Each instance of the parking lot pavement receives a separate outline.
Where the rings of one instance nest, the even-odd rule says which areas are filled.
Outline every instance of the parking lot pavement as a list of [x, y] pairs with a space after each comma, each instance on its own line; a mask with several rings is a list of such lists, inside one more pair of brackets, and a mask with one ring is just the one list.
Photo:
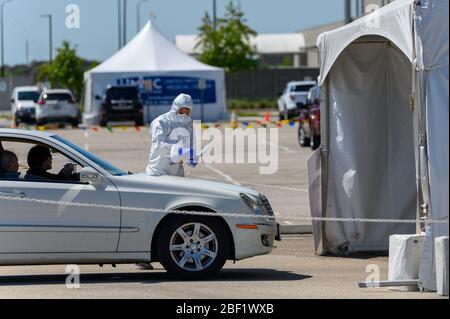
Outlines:
[[311, 235], [285, 236], [283, 240], [271, 254], [240, 261], [235, 264], [228, 262], [218, 276], [206, 281], [181, 281], [170, 278], [157, 262], [154, 271], [138, 271], [134, 265], [119, 265], [115, 268], [106, 264], [102, 269], [98, 266], [80, 266], [80, 285], [78, 289], [65, 287], [67, 278], [66, 265], [44, 266], [0, 267], [0, 298], [112, 298], [185, 299], [236, 298], [261, 299], [334, 298], [406, 298], [410, 299], [423, 298], [440, 298], [436, 293], [427, 293], [391, 291], [385, 288], [373, 289], [359, 289], [357, 283], [367, 278], [366, 267], [371, 264], [379, 267], [382, 280], [387, 278], [388, 257], [365, 255], [350, 258], [320, 257], [313, 254], [313, 241]]
[[[252, 188], [265, 194], [269, 199], [282, 225], [311, 225], [308, 221], [293, 219], [285, 216], [310, 216], [309, 206], [308, 181], [306, 163], [311, 153], [310, 148], [302, 148], [298, 145], [296, 127], [285, 126], [279, 129], [278, 156], [278, 169], [275, 174], [265, 175], [260, 174], [259, 168], [266, 166], [258, 163], [250, 164], [223, 163], [201, 164], [195, 169], [187, 168], [187, 176], [194, 178], [202, 178], [237, 184]], [[83, 147], [87, 146], [89, 150], [124, 170], [135, 172], [144, 172], [146, 167], [151, 144], [147, 128], [143, 128], [139, 131], [133, 128], [125, 130], [115, 127], [112, 133], [105, 129], [97, 131], [70, 130], [51, 130]], [[209, 143], [204, 140], [203, 145]], [[246, 146], [245, 152], [249, 153]], [[223, 152], [227, 152], [224, 147]]]

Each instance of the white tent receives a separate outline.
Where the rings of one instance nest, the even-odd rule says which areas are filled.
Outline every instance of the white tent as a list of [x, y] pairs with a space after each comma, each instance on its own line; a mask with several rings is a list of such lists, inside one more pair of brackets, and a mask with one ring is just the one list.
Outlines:
[[[449, 216], [449, 77], [449, 0], [429, 0], [421, 1], [421, 5], [416, 6], [416, 27], [418, 36], [417, 41], [418, 61], [417, 65], [419, 70], [421, 105], [422, 109], [421, 116], [424, 120], [420, 128], [426, 138], [423, 144], [428, 148], [429, 198], [425, 198], [424, 204], [428, 207], [430, 219], [439, 220], [448, 220]], [[449, 235], [449, 224], [432, 224], [427, 230], [423, 255], [419, 277], [422, 287], [432, 291], [436, 290], [435, 257], [434, 238]]]
[[[419, 117], [420, 106], [412, 109], [410, 95], [413, 90], [413, 63], [415, 56], [414, 16], [415, 0], [396, 0], [390, 4], [350, 24], [319, 36], [318, 43], [321, 59], [321, 73], [319, 80], [322, 90], [322, 147], [313, 156], [310, 162], [311, 212], [314, 217], [338, 217], [384, 219], [416, 219], [423, 195], [417, 184], [416, 178], [418, 151], [424, 140], [420, 134]], [[448, 26], [448, 9], [440, 9], [442, 13], [422, 22], [422, 30], [418, 35], [425, 39], [417, 52], [419, 56], [424, 52], [425, 73], [420, 77], [421, 97], [426, 101], [429, 141], [431, 212], [433, 218], [448, 219]], [[314, 222], [316, 249], [322, 253], [329, 252], [344, 254], [359, 251], [387, 250], [390, 234], [411, 234], [416, 232], [415, 224], [373, 223]], [[443, 6], [448, 8], [448, 0], [429, 0], [417, 5], [425, 11], [431, 8]], [[441, 228], [440, 234], [448, 234], [448, 224]], [[433, 87], [427, 77], [432, 77]], [[433, 66], [429, 71], [427, 65]]]
[[95, 96], [101, 96], [108, 85], [118, 86], [123, 85], [139, 86], [140, 95], [145, 105], [145, 121], [149, 122], [157, 116], [168, 111], [173, 100], [180, 93], [190, 94], [193, 98], [196, 105], [192, 117], [199, 120], [202, 116], [204, 121], [217, 121], [226, 115], [225, 96], [225, 82], [223, 69], [210, 66], [202, 63], [179, 50], [176, 46], [163, 36], [150, 20], [137, 35], [125, 46], [111, 57], [95, 68], [85, 73], [85, 106], [84, 121], [89, 124], [97, 124], [99, 119], [100, 101]]

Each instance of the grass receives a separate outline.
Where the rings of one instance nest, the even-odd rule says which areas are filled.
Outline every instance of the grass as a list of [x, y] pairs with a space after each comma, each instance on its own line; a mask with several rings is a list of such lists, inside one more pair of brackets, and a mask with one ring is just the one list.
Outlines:
[[[251, 110], [270, 109], [274, 109], [274, 111], [277, 107], [277, 103], [276, 99], [258, 99], [254, 100], [246, 99], [230, 99], [227, 101], [228, 109], [233, 110]], [[250, 116], [252, 115], [250, 114], [244, 114]]]

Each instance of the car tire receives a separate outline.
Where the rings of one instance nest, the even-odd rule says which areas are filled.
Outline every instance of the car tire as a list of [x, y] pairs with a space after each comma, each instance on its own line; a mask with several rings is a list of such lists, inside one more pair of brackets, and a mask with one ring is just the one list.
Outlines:
[[310, 146], [310, 138], [306, 137], [306, 134], [303, 129], [301, 125], [298, 130], [298, 137], [299, 143], [301, 147], [306, 147]]
[[105, 119], [101, 119], [99, 123], [99, 126], [102, 127], [106, 127], [108, 123], [109, 122]]
[[[218, 273], [224, 265], [229, 255], [229, 242], [227, 238], [228, 235], [223, 225], [216, 217], [188, 216], [176, 215], [164, 225], [158, 237], [157, 245], [158, 251], [159, 261], [170, 275], [180, 278], [191, 280], [206, 279]], [[202, 241], [206, 238], [210, 239], [206, 242]]]
[[135, 124], [135, 126], [140, 127], [138, 126], [143, 126], [144, 122], [143, 124], [143, 119], [142, 117], [138, 117], [140, 118], [136, 119]]
[[279, 120], [281, 121], [285, 120], [285, 116], [283, 112], [280, 112], [279, 115]]
[[78, 128], [80, 123], [79, 119], [77, 118], [78, 119], [73, 119], [71, 122], [72, 129], [73, 128]]
[[44, 126], [46, 123], [44, 120], [36, 120], [36, 126]]
[[311, 147], [312, 150], [316, 150], [320, 147], [321, 141], [321, 136], [319, 135], [313, 135], [313, 136], [310, 143]]

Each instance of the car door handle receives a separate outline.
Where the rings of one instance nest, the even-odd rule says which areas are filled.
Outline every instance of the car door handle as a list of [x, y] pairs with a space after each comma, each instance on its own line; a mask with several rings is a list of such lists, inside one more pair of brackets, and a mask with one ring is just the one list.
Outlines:
[[22, 198], [26, 197], [26, 194], [22, 192], [0, 192], [0, 196], [13, 197], [18, 197]]

